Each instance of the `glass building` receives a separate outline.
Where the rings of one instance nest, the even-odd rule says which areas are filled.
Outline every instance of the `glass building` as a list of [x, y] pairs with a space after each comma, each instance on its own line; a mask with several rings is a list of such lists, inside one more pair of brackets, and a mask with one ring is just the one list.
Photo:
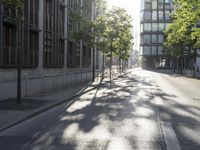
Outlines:
[[172, 6], [172, 0], [142, 0], [141, 9], [141, 28], [140, 26], [141, 32], [140, 54], [142, 57], [143, 68], [150, 68], [167, 67], [169, 64], [167, 57], [169, 57], [165, 54], [163, 50], [164, 34], [163, 32], [171, 21], [170, 14], [171, 14]]

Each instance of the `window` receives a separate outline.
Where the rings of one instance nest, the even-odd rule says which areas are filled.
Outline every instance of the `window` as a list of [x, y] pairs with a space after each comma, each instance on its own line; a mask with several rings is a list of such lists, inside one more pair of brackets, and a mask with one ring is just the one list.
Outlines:
[[151, 9], [151, 0], [145, 0], [144, 7], [146, 9]]
[[154, 32], [158, 31], [158, 24], [156, 23], [152, 23], [152, 31], [156, 31]]
[[158, 42], [157, 37], [156, 33], [155, 35], [154, 33], [152, 36], [152, 43], [157, 43]]
[[158, 26], [159, 30], [160, 31], [164, 31], [165, 25], [164, 23], [159, 23], [159, 28]]
[[30, 7], [29, 16], [30, 14], [29, 20], [31, 25], [37, 26], [38, 24], [38, 18], [39, 4], [39, 0], [30, 0]]
[[163, 9], [164, 3], [163, 1], [165, 0], [158, 0], [158, 9]]
[[150, 44], [151, 42], [151, 35], [144, 35], [144, 44]]
[[144, 20], [151, 20], [151, 12], [149, 11], [145, 11], [144, 14]]
[[143, 55], [150, 55], [151, 53], [151, 47], [149, 46], [144, 46], [143, 53]]
[[1, 51], [2, 57], [1, 62], [1, 66], [4, 67], [16, 67], [17, 63], [17, 54], [16, 43], [17, 45], [16, 40], [16, 27], [10, 24], [3, 24], [3, 49]]
[[157, 55], [157, 46], [152, 46], [152, 55]]
[[162, 35], [158, 35], [158, 43], [163, 43], [164, 40], [164, 36]]
[[163, 55], [163, 46], [158, 46], [158, 55]]
[[170, 11], [165, 11], [165, 20], [170, 20]]
[[158, 11], [158, 16], [159, 20], [164, 20], [164, 12], [162, 11]]
[[157, 11], [153, 10], [155, 11], [152, 11], [152, 20], [157, 20]]
[[157, 0], [152, 0], [152, 9], [157, 9]]
[[27, 58], [25, 62], [25, 65], [28, 66], [37, 66], [38, 64], [38, 58], [39, 52], [38, 54], [39, 48], [39, 39], [38, 41], [39, 36], [38, 32], [32, 31], [30, 31], [29, 34], [29, 49], [27, 53]]
[[46, 0], [45, 15], [46, 20], [45, 29], [45, 34], [44, 39], [45, 37], [44, 44], [44, 67], [60, 67], [64, 66], [64, 9], [61, 1], [50, 0]]
[[141, 24], [140, 29], [142, 33], [144, 31], [143, 26], [143, 24]]
[[165, 9], [171, 9], [171, 0], [166, 0], [165, 3]]
[[151, 23], [144, 23], [144, 31], [151, 31]]

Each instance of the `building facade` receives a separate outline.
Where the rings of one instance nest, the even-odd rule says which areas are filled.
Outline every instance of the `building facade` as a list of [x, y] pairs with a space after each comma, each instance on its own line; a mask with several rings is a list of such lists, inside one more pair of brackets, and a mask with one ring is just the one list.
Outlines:
[[[74, 42], [74, 41], [71, 37], [72, 32], [78, 29], [79, 25], [78, 23], [74, 22], [71, 13], [80, 9], [86, 4], [86, 0], [26, 0], [22, 27], [19, 29], [16, 22], [16, 11], [13, 9], [0, 6], [0, 72], [0, 82], [7, 81], [12, 81], [16, 79], [16, 68], [18, 64], [19, 55], [22, 67], [22, 75], [23, 77], [27, 76], [52, 74], [56, 74], [63, 73], [80, 70], [91, 70], [92, 66], [92, 50], [85, 45], [83, 41]], [[91, 7], [91, 11], [87, 11], [87, 13], [82, 12], [82, 13], [87, 14], [86, 18], [91, 19], [92, 11], [92, 4]], [[99, 59], [96, 64], [98, 67]]]
[[168, 54], [164, 53], [163, 43], [165, 38], [163, 32], [171, 21], [170, 15], [172, 10], [172, 0], [142, 0], [141, 9], [141, 25], [140, 29], [141, 29], [140, 33], [141, 37], [140, 41], [140, 55], [142, 58], [142, 64], [143, 68], [152, 68], [167, 67], [171, 64], [168, 58]]

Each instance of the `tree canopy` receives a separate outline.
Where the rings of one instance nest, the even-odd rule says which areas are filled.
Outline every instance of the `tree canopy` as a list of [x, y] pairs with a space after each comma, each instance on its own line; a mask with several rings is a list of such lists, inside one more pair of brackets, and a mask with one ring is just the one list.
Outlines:
[[179, 45], [190, 45], [194, 47], [199, 47], [200, 45], [200, 30], [197, 25], [200, 19], [200, 1], [198, 0], [175, 0], [174, 3], [174, 9], [172, 15], [173, 22], [169, 24], [165, 32], [166, 37], [166, 41], [164, 44], [169, 50], [171, 55], [176, 56], [180, 56], [184, 49]]

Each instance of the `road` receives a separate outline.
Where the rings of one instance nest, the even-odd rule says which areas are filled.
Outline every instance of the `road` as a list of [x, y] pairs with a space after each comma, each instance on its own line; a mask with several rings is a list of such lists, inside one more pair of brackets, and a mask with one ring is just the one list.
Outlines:
[[147, 149], [157, 150], [174, 149], [200, 149], [200, 120], [200, 105], [199, 93], [200, 81], [177, 76], [138, 69], [134, 69], [131, 73], [99, 88], [83, 95], [80, 97], [72, 100], [39, 115], [0, 133], [0, 149], [5, 150], [63, 150], [118, 150]]

